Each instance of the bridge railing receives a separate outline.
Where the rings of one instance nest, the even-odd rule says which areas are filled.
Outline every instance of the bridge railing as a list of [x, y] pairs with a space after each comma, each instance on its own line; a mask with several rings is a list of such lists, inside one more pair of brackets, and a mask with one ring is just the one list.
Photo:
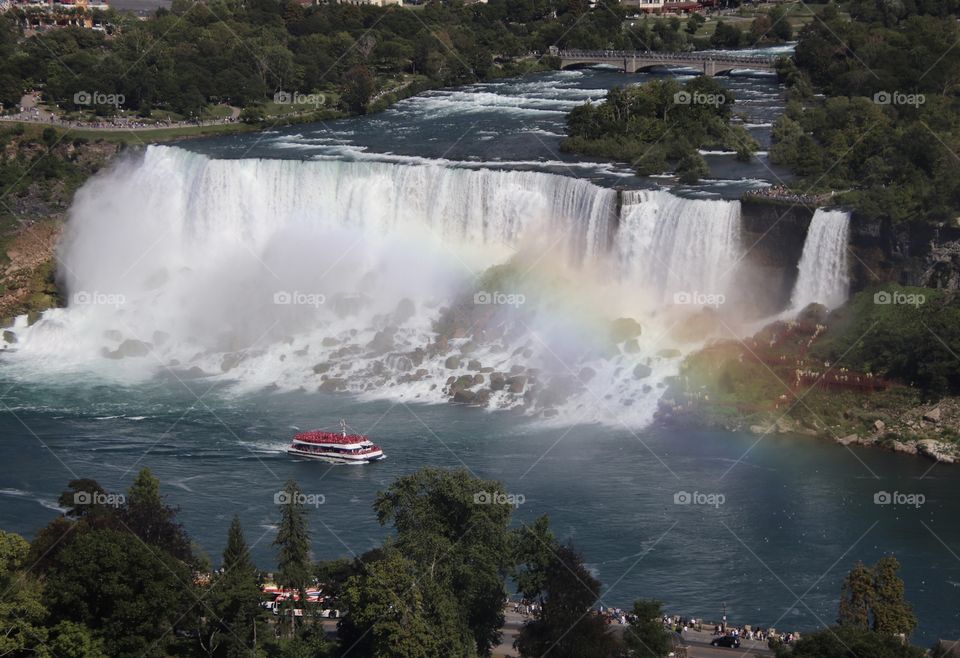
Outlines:
[[719, 56], [694, 52], [684, 53], [669, 53], [649, 51], [625, 51], [603, 50], [596, 51], [580, 50], [563, 50], [558, 53], [561, 58], [568, 59], [607, 59], [616, 60], [637, 58], [642, 59], [650, 59], [660, 61], [705, 61], [726, 62], [773, 65], [777, 59], [769, 56]]

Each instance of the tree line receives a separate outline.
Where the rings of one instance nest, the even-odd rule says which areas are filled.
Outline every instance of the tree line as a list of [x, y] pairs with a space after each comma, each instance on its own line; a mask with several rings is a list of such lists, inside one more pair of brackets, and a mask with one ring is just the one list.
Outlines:
[[[501, 502], [502, 483], [478, 478], [466, 471], [426, 468], [398, 479], [377, 495], [373, 507], [380, 523], [394, 531], [382, 545], [361, 555], [318, 563], [312, 559], [304, 491], [291, 479], [276, 496], [281, 514], [273, 544], [278, 558], [274, 581], [291, 593], [273, 615], [265, 610], [262, 589], [268, 575], [255, 567], [239, 518], [232, 521], [220, 563], [216, 570], [189, 538], [160, 491], [160, 481], [147, 469], [142, 469], [124, 495], [108, 493], [93, 479], [72, 480], [58, 502], [66, 511], [37, 533], [32, 543], [13, 533], [0, 531], [0, 586], [4, 593], [0, 609], [0, 655], [85, 658], [139, 656], [259, 656], [288, 658], [335, 656], [437, 658], [488, 656], [501, 640], [508, 580], [524, 598], [539, 605], [520, 631], [514, 647], [524, 658], [548, 654], [562, 658], [663, 658], [672, 650], [676, 639], [663, 627], [661, 603], [638, 599], [623, 633], [614, 632], [594, 610], [602, 600], [602, 585], [585, 567], [582, 556], [571, 544], [558, 541], [545, 515], [530, 524], [511, 524], [512, 506]], [[796, 656], [840, 656], [829, 647], [854, 642], [873, 658], [923, 656], [896, 636], [909, 634], [916, 624], [893, 558], [883, 558], [874, 568], [857, 564], [843, 584], [838, 626], [811, 635], [791, 647]], [[329, 638], [321, 621], [321, 605], [342, 610], [335, 638]], [[326, 600], [323, 604], [309, 602], [309, 591], [320, 589]]]
[[955, 218], [960, 207], [960, 182], [954, 174], [960, 145], [960, 109], [957, 105], [960, 55], [953, 46], [960, 38], [955, 1], [891, 2], [860, 0], [851, 4], [849, 16], [842, 15], [833, 3], [819, 10], [817, 19], [801, 30], [794, 58], [783, 62], [779, 73], [790, 87], [786, 112], [774, 124], [771, 160], [791, 166], [798, 178], [794, 186], [802, 191], [837, 191], [841, 202], [854, 206], [862, 216], [896, 221], [945, 221]]

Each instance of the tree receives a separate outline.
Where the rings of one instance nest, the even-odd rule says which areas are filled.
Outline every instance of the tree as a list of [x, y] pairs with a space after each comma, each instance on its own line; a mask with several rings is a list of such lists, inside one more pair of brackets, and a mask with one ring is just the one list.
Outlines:
[[391, 546], [377, 560], [364, 564], [363, 573], [347, 580], [342, 601], [349, 612], [338, 628], [343, 645], [358, 655], [373, 658], [406, 658], [465, 657], [475, 655], [473, 637], [460, 619], [462, 613], [452, 592], [441, 587], [425, 574], [418, 573], [418, 565]]
[[48, 630], [43, 626], [48, 614], [41, 600], [42, 587], [40, 583], [23, 572], [29, 549], [29, 543], [19, 535], [0, 530], [0, 625], [0, 656], [49, 656], [46, 646], [48, 639]]
[[215, 575], [210, 584], [209, 609], [199, 610], [205, 623], [200, 624], [200, 642], [205, 651], [231, 657], [250, 655], [255, 635], [255, 625], [261, 616], [260, 589], [257, 579], [257, 571], [249, 557], [249, 552], [239, 519], [235, 516], [229, 528], [227, 545], [223, 554], [221, 571]]
[[[299, 597], [301, 608], [306, 609], [306, 593], [311, 574], [310, 541], [302, 493], [296, 481], [288, 480], [277, 499], [281, 504], [281, 516], [277, 536], [272, 545], [279, 547], [277, 582], [283, 588], [295, 591]], [[292, 596], [287, 605], [291, 623], [291, 633], [295, 633], [296, 619], [293, 610]]]
[[630, 658], [663, 658], [669, 654], [672, 648], [671, 636], [662, 623], [663, 612], [661, 602], [652, 600], [637, 600], [634, 604], [632, 613], [635, 617], [630, 623], [624, 634], [624, 639]]
[[91, 629], [97, 638], [102, 639], [106, 653], [112, 656], [162, 656], [164, 651], [163, 640], [173, 636], [174, 625], [187, 613], [193, 600], [190, 572], [185, 565], [164, 552], [152, 549], [137, 537], [129, 533], [98, 529], [79, 536], [61, 551], [56, 564], [47, 575], [44, 597], [53, 618], [80, 623]]
[[870, 612], [874, 592], [872, 571], [861, 562], [857, 562], [844, 580], [839, 607], [838, 622], [841, 626], [850, 626], [863, 629], [869, 628], [870, 622]]
[[374, 505], [381, 524], [392, 523], [397, 532], [396, 547], [444, 590], [456, 596], [466, 624], [475, 639], [477, 652], [485, 656], [499, 640], [503, 622], [504, 578], [510, 566], [510, 536], [507, 530], [512, 509], [502, 483], [477, 478], [464, 469], [450, 470], [424, 468], [412, 475], [400, 478], [378, 495]]
[[374, 77], [367, 67], [362, 65], [356, 65], [348, 72], [345, 79], [345, 87], [342, 98], [347, 108], [352, 112], [358, 114], [365, 114], [374, 89], [375, 83]]
[[515, 643], [515, 647], [524, 658], [548, 654], [556, 658], [580, 658], [585, 655], [594, 658], [614, 658], [620, 654], [620, 643], [616, 637], [607, 633], [606, 623], [600, 616], [593, 614], [591, 608], [598, 600], [601, 583], [593, 578], [584, 566], [580, 555], [570, 546], [561, 546], [556, 551], [545, 573], [542, 605], [535, 618], [524, 625]]
[[874, 577], [874, 589], [872, 602], [873, 622], [873, 630], [879, 633], [888, 634], [900, 634], [909, 635], [917, 625], [917, 619], [905, 597], [905, 586], [901, 578], [897, 574], [901, 565], [894, 556], [885, 556], [879, 560], [873, 569]]
[[866, 658], [921, 658], [926, 655], [923, 650], [904, 643], [897, 637], [875, 633], [871, 631], [850, 626], [840, 626], [833, 628], [829, 628], [803, 637], [792, 645], [778, 648], [776, 654], [778, 658]]
[[138, 474], [128, 491], [124, 503], [120, 508], [119, 515], [125, 527], [149, 545], [161, 549], [182, 562], [189, 563], [193, 562], [193, 557], [189, 539], [182, 527], [175, 519], [178, 508], [166, 505], [160, 493], [160, 480], [147, 468], [143, 468]]

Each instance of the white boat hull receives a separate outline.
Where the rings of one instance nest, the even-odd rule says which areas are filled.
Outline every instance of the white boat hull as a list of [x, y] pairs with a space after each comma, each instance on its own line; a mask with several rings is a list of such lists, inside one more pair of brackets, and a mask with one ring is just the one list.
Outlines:
[[368, 455], [358, 455], [354, 456], [332, 453], [300, 451], [294, 448], [288, 448], [287, 453], [295, 456], [337, 464], [365, 464], [383, 460], [387, 457], [381, 452]]

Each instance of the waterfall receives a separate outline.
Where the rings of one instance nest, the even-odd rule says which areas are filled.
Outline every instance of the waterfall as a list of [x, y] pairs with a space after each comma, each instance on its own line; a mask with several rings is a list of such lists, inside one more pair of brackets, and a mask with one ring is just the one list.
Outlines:
[[694, 200], [682, 198], [665, 191], [624, 191], [620, 223], [616, 243], [621, 269], [621, 276], [643, 282], [661, 293], [661, 302], [670, 302], [677, 295], [722, 295], [726, 293], [742, 252], [740, 238], [740, 202], [717, 200]]
[[811, 221], [798, 267], [799, 274], [792, 294], [790, 308], [798, 311], [811, 303], [819, 303], [833, 309], [847, 300], [849, 288], [847, 249], [850, 216], [848, 211], [817, 209]]
[[[712, 324], [707, 309], [677, 307], [677, 294], [724, 294], [741, 255], [738, 202], [690, 200], [662, 191], [623, 192], [619, 219], [617, 192], [580, 179], [539, 172], [478, 169], [439, 163], [404, 164], [334, 160], [218, 159], [172, 147], [149, 147], [94, 177], [76, 194], [58, 256], [68, 307], [49, 311], [33, 326], [18, 321], [7, 364], [20, 369], [17, 376], [86, 381], [88, 374], [134, 382], [157, 376], [225, 378], [236, 391], [272, 389], [334, 392], [441, 403], [453, 397], [449, 382], [474, 382], [462, 398], [478, 395], [493, 408], [517, 407], [571, 422], [627, 422], [641, 427], [651, 421], [667, 378], [677, 373], [683, 356]], [[634, 318], [643, 332], [612, 341], [611, 323], [618, 318]], [[673, 328], [687, 316], [705, 319], [675, 340]], [[597, 403], [602, 398], [618, 409], [614, 415]], [[524, 372], [509, 388], [502, 382]]]

